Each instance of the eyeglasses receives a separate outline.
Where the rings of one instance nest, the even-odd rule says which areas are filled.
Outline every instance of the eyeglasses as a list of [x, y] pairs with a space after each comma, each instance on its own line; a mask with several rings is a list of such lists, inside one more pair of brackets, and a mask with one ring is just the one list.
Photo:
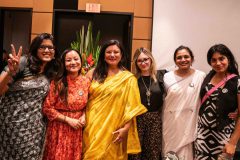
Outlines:
[[54, 52], [55, 51], [55, 47], [53, 46], [40, 45], [39, 50], [44, 51], [47, 49], [51, 52]]
[[147, 61], [151, 58], [146, 58], [142, 59], [138, 59], [137, 62], [138, 63], [140, 64], [145, 63], [145, 64], [149, 62]]

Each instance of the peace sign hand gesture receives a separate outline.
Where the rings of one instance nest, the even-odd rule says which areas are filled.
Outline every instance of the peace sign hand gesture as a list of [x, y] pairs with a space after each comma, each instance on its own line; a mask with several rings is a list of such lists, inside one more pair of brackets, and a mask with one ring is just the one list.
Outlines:
[[16, 55], [16, 51], [15, 48], [13, 44], [11, 44], [11, 48], [12, 52], [13, 53], [9, 54], [8, 64], [9, 72], [10, 75], [16, 75], [16, 74], [19, 69], [20, 58], [22, 54], [22, 46], [20, 46], [20, 47], [17, 54]]

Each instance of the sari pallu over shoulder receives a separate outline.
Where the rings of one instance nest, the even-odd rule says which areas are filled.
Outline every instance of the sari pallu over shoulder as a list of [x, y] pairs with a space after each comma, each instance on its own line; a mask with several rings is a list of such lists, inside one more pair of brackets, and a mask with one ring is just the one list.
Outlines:
[[[114, 76], [108, 77], [103, 83], [99, 83], [94, 80], [90, 88], [90, 96], [88, 104], [86, 111], [86, 117], [87, 125], [84, 130], [83, 139], [84, 137], [83, 152], [83, 159], [127, 159], [127, 153], [135, 153], [140, 152], [140, 145], [139, 143], [136, 125], [136, 116], [146, 112], [146, 108], [141, 104], [138, 86], [137, 81], [133, 74], [127, 71], [123, 71]], [[114, 144], [113, 141], [116, 137], [111, 133], [121, 128], [128, 122], [133, 119], [133, 123], [129, 130], [128, 135], [128, 139], [126, 139], [120, 144]]]
[[[173, 151], [177, 153], [177, 154], [182, 150], [186, 148], [187, 149], [196, 138], [197, 120], [198, 110], [200, 106], [200, 96], [199, 96], [201, 85], [206, 74], [200, 71], [196, 70], [193, 74], [183, 79], [177, 76], [172, 72], [166, 73], [164, 77], [164, 83], [168, 86], [167, 95], [165, 99], [163, 113], [163, 150], [164, 156], [168, 151]], [[191, 156], [193, 151], [189, 150], [189, 154], [186, 154]]]

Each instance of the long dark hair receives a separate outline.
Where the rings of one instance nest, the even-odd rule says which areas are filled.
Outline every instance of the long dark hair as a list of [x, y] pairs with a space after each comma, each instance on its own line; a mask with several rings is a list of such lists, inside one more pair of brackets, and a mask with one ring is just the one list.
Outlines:
[[58, 93], [59, 93], [60, 98], [67, 104], [68, 90], [67, 76], [67, 72], [66, 68], [65, 63], [66, 54], [72, 51], [73, 51], [77, 52], [80, 58], [81, 62], [81, 67], [78, 73], [79, 74], [81, 74], [82, 64], [82, 58], [80, 53], [79, 52], [79, 51], [72, 49], [66, 49], [61, 55], [61, 67], [59, 67], [58, 72], [59, 73], [57, 77], [56, 77], [54, 82], [55, 84], [55, 94]]
[[222, 55], [226, 56], [229, 62], [229, 64], [227, 70], [230, 73], [234, 73], [238, 75], [239, 75], [238, 66], [238, 65], [233, 54], [229, 48], [223, 44], [217, 44], [213, 46], [208, 50], [207, 57], [208, 64], [211, 65], [211, 61], [213, 54], [217, 52], [221, 54]]
[[[54, 46], [55, 47], [55, 43], [54, 38], [51, 34], [47, 33], [41, 33], [41, 34], [35, 37], [32, 42], [29, 49], [28, 59], [30, 70], [32, 73], [37, 74], [41, 71], [41, 68], [42, 62], [37, 55], [38, 51], [39, 48], [43, 41], [44, 40], [51, 40]], [[58, 74], [57, 71], [60, 65], [59, 54], [59, 53], [56, 48], [55, 48], [55, 52], [54, 59], [53, 59], [48, 63], [47, 64], [44, 69], [44, 73], [50, 80], [52, 79]]]
[[108, 72], [108, 65], [105, 60], [105, 52], [106, 48], [110, 46], [115, 45], [120, 49], [120, 54], [121, 52], [122, 57], [119, 63], [118, 62], [118, 67], [123, 70], [125, 70], [125, 66], [124, 68], [126, 61], [126, 55], [122, 46], [118, 40], [109, 40], [103, 45], [100, 51], [100, 53], [97, 65], [93, 73], [93, 80], [95, 80], [99, 82], [99, 83], [103, 83], [105, 80], [107, 76]]

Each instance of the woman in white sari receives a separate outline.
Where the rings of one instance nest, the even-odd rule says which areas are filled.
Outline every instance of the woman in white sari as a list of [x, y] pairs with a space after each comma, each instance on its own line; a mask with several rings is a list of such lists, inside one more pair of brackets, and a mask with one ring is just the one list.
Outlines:
[[181, 160], [193, 160], [193, 143], [195, 139], [196, 135], [197, 117], [200, 104], [200, 99], [199, 94], [202, 82], [206, 74], [196, 69], [191, 68], [192, 63], [194, 59], [193, 53], [189, 48], [184, 46], [179, 46], [176, 50], [174, 54], [174, 59], [177, 69], [169, 72], [164, 75], [164, 82], [166, 89], [167, 94], [165, 100], [163, 112], [163, 155], [166, 156], [168, 152], [172, 151], [176, 153]]

